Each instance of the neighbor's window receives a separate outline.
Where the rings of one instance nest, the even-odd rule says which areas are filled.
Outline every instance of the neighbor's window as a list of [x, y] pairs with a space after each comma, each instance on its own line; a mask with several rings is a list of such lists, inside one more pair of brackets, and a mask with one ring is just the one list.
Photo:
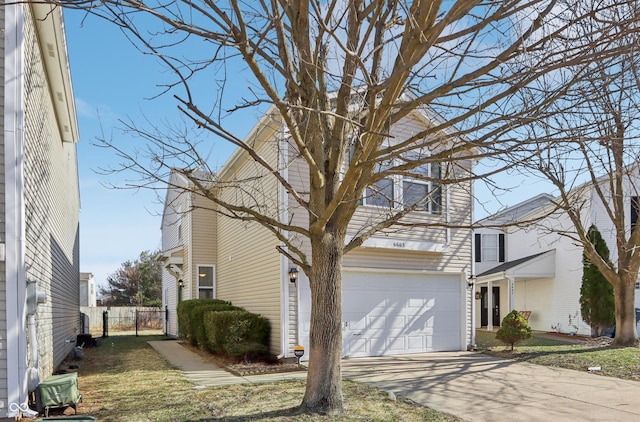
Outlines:
[[198, 281], [198, 298], [204, 298], [211, 299], [215, 297], [215, 266], [198, 266], [198, 275], [197, 273]]
[[487, 233], [483, 234], [475, 234], [475, 262], [505, 262], [505, 255], [504, 234], [492, 233]]

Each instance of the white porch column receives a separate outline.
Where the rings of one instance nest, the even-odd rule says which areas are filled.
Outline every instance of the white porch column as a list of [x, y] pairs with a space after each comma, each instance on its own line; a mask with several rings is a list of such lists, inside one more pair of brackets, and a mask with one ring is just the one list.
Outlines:
[[508, 294], [509, 294], [508, 298], [509, 312], [513, 311], [515, 308], [515, 300], [514, 296], [515, 290], [515, 278], [511, 275], [508, 280]]
[[487, 283], [487, 296], [486, 294], [487, 300], [487, 330], [492, 332], [493, 328], [493, 290], [492, 281], [489, 280]]

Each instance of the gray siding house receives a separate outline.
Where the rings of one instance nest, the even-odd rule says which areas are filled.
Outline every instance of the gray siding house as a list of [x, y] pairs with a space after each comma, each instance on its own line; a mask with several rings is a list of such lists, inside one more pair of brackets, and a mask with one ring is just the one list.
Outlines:
[[61, 9], [43, 4], [13, 4], [0, 7], [0, 20], [4, 35], [0, 53], [3, 65], [0, 74], [2, 111], [0, 144], [0, 340], [0, 420], [13, 420], [19, 417], [31, 391], [59, 365], [73, 348], [75, 337], [79, 332], [79, 193], [76, 151], [78, 132]]

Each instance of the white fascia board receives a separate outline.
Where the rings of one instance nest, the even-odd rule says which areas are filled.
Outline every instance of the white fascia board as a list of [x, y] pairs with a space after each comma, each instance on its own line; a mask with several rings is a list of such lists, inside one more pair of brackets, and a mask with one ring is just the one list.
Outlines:
[[62, 14], [62, 8], [48, 3], [32, 3], [31, 6], [47, 76], [52, 94], [52, 100], [61, 138], [65, 142], [77, 143], [79, 139], [79, 134], [73, 90]]

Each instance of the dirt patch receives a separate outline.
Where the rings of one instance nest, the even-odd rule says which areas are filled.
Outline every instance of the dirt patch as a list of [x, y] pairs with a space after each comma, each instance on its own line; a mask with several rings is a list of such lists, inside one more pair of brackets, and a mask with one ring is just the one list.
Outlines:
[[290, 372], [307, 371], [304, 366], [300, 367], [297, 363], [293, 363], [277, 361], [272, 362], [262, 361], [251, 362], [245, 361], [239, 361], [212, 354], [191, 345], [187, 342], [179, 342], [182, 346], [197, 354], [207, 361], [235, 375], [240, 376]]
[[571, 340], [576, 340], [587, 341], [591, 339], [591, 337], [584, 336], [578, 335], [571, 335], [566, 333], [550, 332], [545, 333], [550, 336], [566, 339]]

